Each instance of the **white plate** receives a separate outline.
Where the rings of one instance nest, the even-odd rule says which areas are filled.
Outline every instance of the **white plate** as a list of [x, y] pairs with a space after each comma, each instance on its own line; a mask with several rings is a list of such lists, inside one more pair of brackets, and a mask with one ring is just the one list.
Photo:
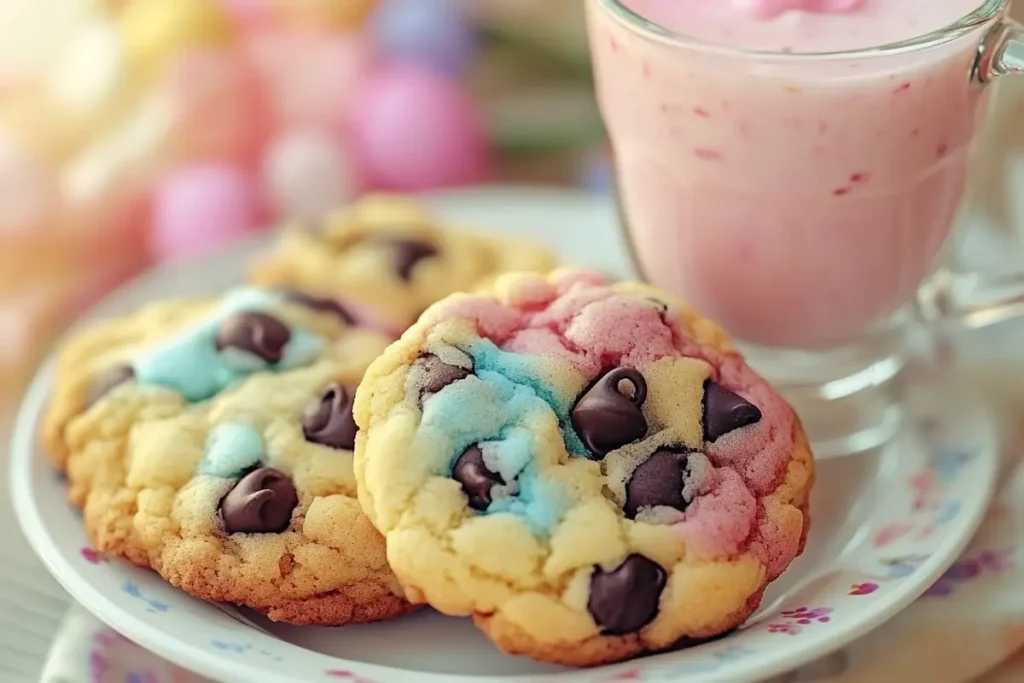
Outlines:
[[[601, 683], [623, 680], [743, 683], [782, 673], [829, 653], [884, 622], [912, 602], [954, 561], [980, 523], [993, 487], [998, 460], [995, 427], [983, 403], [943, 377], [919, 374], [912, 414], [925, 427], [920, 434], [907, 433], [881, 451], [822, 463], [812, 501], [813, 525], [805, 553], [767, 593], [761, 610], [740, 629], [716, 641], [693, 648], [608, 667], [573, 671], [500, 654], [464, 619], [448, 618], [426, 611], [392, 622], [341, 629], [299, 628], [273, 624], [257, 616], [203, 603], [175, 590], [150, 572], [88, 553], [78, 513], [67, 504], [63, 484], [36, 447], [35, 432], [49, 392], [52, 368], [47, 364], [35, 380], [23, 404], [12, 443], [12, 492], [19, 519], [36, 552], [67, 590], [95, 614], [134, 641], [183, 666], [216, 679], [240, 683], [290, 683], [345, 680], [360, 683], [405, 683], [413, 681], [538, 683], [544, 681]], [[443, 216], [504, 231], [527, 232], [548, 239], [567, 260], [629, 274], [609, 201], [569, 193], [489, 190], [450, 195], [434, 201]], [[156, 269], [106, 300], [90, 318], [122, 314], [153, 298], [214, 293], [239, 279], [255, 242], [187, 265]]]

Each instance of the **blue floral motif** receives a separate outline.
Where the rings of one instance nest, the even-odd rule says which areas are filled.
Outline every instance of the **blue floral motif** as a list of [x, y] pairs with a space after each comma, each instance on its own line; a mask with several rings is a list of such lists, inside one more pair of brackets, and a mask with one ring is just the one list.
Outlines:
[[122, 583], [122, 589], [125, 594], [142, 602], [147, 605], [147, 612], [157, 614], [171, 611], [170, 605], [154, 599], [145, 596], [137, 584], [129, 580]]
[[1002, 573], [1013, 567], [1013, 548], [997, 550], [986, 550], [974, 557], [963, 558], [949, 568], [924, 595], [934, 597], [946, 597], [952, 595], [963, 585], [989, 575]]
[[956, 480], [969, 462], [975, 458], [977, 454], [973, 452], [969, 452], [957, 449], [938, 451], [933, 458], [933, 466], [940, 481], [945, 484], [949, 484]]
[[925, 561], [929, 559], [929, 555], [907, 555], [909, 556], [886, 559], [879, 562], [885, 567], [883, 577], [893, 579], [904, 578], [914, 573]]
[[939, 525], [946, 524], [954, 520], [959, 514], [962, 508], [962, 503], [959, 501], [952, 501], [945, 504], [936, 517], [934, 524]]
[[157, 679], [155, 675], [152, 671], [146, 671], [142, 673], [130, 672], [126, 675], [125, 683], [157, 683]]
[[283, 661], [283, 658], [268, 651], [260, 649], [254, 649], [251, 644], [246, 644], [223, 641], [215, 639], [209, 643], [214, 649], [235, 654], [254, 654], [276, 662]]
[[237, 654], [243, 654], [250, 650], [251, 646], [247, 644], [246, 645], [221, 641], [216, 639], [211, 641], [211, 646], [216, 649]]

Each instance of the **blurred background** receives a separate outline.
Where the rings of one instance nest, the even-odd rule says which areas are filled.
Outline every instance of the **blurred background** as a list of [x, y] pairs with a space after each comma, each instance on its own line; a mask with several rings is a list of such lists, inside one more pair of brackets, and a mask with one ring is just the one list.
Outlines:
[[[488, 182], [546, 183], [609, 193], [611, 173], [592, 89], [581, 0], [1, 0], [0, 5], [0, 408], [10, 404], [38, 359], [61, 328], [110, 289], [156, 262], [194, 255], [288, 220], [311, 221], [354, 195], [367, 190], [425, 191]], [[1024, 164], [1024, 92], [1000, 94], [971, 208], [998, 227], [987, 234], [1011, 234], [1024, 218]], [[1002, 250], [1008, 258], [1020, 258], [1020, 251]]]
[[285, 220], [312, 220], [358, 193], [372, 189], [417, 192], [497, 180], [605, 188], [608, 176], [600, 122], [592, 94], [580, 0], [5, 0], [0, 3], [0, 402], [15, 395], [35, 360], [63, 325], [108, 290], [155, 262], [197, 254]]

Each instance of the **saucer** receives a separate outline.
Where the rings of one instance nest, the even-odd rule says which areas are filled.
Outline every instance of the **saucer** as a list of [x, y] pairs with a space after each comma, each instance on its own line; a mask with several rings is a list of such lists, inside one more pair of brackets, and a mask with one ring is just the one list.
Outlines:
[[[464, 682], [505, 681], [509, 683], [649, 681], [704, 683], [759, 681], [821, 658], [885, 622], [926, 591], [955, 560], [980, 524], [993, 490], [998, 464], [998, 437], [987, 404], [949, 376], [916, 368], [909, 405], [910, 426], [884, 447], [855, 456], [821, 461], [811, 503], [813, 521], [805, 552], [766, 593], [761, 609], [739, 629], [703, 645], [610, 666], [575, 671], [502, 654], [465, 619], [446, 617], [427, 610], [390, 622], [330, 629], [277, 625], [251, 612], [203, 603], [171, 587], [152, 572], [89, 550], [78, 512], [67, 503], [64, 485], [36, 444], [36, 432], [52, 385], [52, 361], [44, 365], [28, 391], [16, 423], [12, 445], [11, 493], [17, 515], [31, 546], [62, 585], [91, 612], [130, 639], [177, 664], [214, 679], [240, 683], [286, 683], [344, 681], [359, 683]], [[536, 236], [551, 242], [565, 262], [596, 267], [625, 277], [630, 274], [610, 201], [571, 193], [490, 189], [444, 195], [431, 200], [443, 218], [494, 230]], [[268, 243], [264, 238], [185, 264], [168, 264], [143, 275], [102, 302], [84, 322], [121, 315], [152, 299], [216, 294], [241, 279], [250, 256]]]

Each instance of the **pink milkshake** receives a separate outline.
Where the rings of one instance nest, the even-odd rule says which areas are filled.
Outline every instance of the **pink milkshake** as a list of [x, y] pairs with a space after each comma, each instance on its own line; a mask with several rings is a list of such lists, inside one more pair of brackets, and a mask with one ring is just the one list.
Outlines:
[[[647, 279], [682, 296], [744, 341], [789, 348], [826, 348], [853, 341], [905, 304], [929, 271], [950, 230], [965, 187], [968, 160], [984, 110], [985, 89], [968, 83], [983, 28], [969, 26], [913, 49], [868, 50], [945, 29], [978, 9], [983, 0], [624, 0], [627, 11], [610, 0], [589, 0], [589, 25], [600, 103], [614, 148], [622, 206], [639, 265]], [[654, 25], [639, 31], [630, 11]], [[838, 56], [811, 53], [861, 51]]]

